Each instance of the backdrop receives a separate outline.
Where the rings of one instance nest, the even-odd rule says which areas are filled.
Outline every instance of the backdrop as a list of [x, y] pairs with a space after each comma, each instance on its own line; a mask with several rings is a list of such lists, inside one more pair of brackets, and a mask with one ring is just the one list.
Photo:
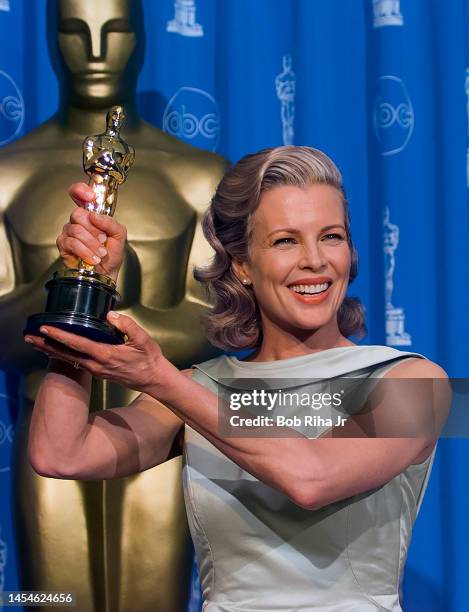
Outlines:
[[[469, 39], [468, 34], [469, 0], [236, 0], [143, 0], [147, 33], [146, 59], [139, 83], [140, 113], [154, 125], [194, 145], [217, 152], [234, 161], [241, 156], [264, 147], [290, 143], [314, 146], [327, 152], [341, 168], [350, 202], [353, 234], [360, 257], [360, 273], [349, 293], [360, 296], [366, 307], [369, 332], [363, 343], [389, 345], [418, 352], [441, 364], [451, 376], [468, 377], [469, 337], [467, 321], [469, 301], [467, 260], [469, 161]], [[463, 611], [469, 609], [467, 549], [469, 538], [467, 494], [469, 449], [465, 440], [441, 440], [429, 487], [416, 527], [405, 574], [405, 610], [415, 612]], [[45, 0], [0, 0], [0, 145], [4, 145], [30, 131], [54, 112], [57, 104], [57, 85], [49, 63], [45, 30]], [[0, 381], [0, 590], [17, 587], [9, 505], [9, 457], [15, 421], [15, 378], [4, 376]], [[195, 587], [192, 608], [198, 609], [198, 593]]]

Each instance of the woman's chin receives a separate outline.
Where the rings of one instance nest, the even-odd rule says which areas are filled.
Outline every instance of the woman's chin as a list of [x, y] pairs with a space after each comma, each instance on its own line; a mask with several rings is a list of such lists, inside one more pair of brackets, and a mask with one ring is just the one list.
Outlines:
[[293, 317], [286, 322], [286, 331], [295, 335], [302, 336], [309, 333], [314, 333], [323, 328], [330, 326], [332, 319], [331, 317], [315, 317], [310, 316], [308, 317], [299, 317], [297, 318]]

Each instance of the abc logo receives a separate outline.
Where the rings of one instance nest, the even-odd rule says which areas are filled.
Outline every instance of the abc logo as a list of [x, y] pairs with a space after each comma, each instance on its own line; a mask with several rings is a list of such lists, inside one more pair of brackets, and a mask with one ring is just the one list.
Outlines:
[[18, 135], [22, 128], [24, 120], [24, 103], [21, 93], [13, 79], [4, 71], [0, 70], [0, 146], [4, 145], [11, 141]]
[[399, 153], [405, 148], [411, 137], [414, 125], [414, 114], [411, 101], [406, 88], [402, 80], [395, 76], [381, 76], [378, 80], [377, 94], [375, 100], [373, 111], [373, 124], [375, 133], [379, 143], [382, 155], [391, 155]]
[[218, 147], [220, 128], [218, 107], [213, 97], [203, 90], [190, 87], [182, 87], [172, 97], [166, 107], [163, 117], [163, 130], [195, 146], [213, 151]]

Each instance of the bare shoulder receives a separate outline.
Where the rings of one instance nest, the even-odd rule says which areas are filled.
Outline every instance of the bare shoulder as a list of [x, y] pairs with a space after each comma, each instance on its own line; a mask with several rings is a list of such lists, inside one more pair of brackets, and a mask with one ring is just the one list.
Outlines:
[[[397, 384], [393, 383], [392, 388], [388, 388], [394, 416], [396, 412], [396, 405], [406, 412], [406, 414], [400, 413], [400, 420], [404, 423], [407, 414], [407, 407], [412, 406], [408, 413], [413, 415], [414, 422], [418, 424], [419, 431], [425, 431], [432, 434], [427, 436], [429, 443], [414, 463], [418, 463], [427, 457], [442, 430], [451, 409], [452, 391], [448, 375], [440, 365], [427, 359], [415, 358], [409, 358], [399, 363], [388, 372], [383, 378], [392, 379], [400, 379], [401, 382]], [[399, 402], [396, 403], [396, 398], [400, 398]]]
[[448, 375], [444, 369], [439, 365], [427, 359], [415, 358], [409, 358], [398, 363], [383, 376], [386, 378], [429, 378], [448, 379]]

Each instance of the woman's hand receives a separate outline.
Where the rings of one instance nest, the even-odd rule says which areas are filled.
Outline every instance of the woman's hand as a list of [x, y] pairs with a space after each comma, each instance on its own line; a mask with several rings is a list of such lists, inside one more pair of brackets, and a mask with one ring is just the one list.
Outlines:
[[111, 311], [108, 315], [108, 322], [124, 333], [127, 337], [126, 343], [122, 345], [112, 345], [96, 342], [51, 326], [41, 327], [41, 331], [47, 338], [27, 335], [24, 340], [50, 357], [67, 362], [75, 366], [86, 370], [96, 377], [110, 380], [129, 388], [137, 390], [152, 395], [161, 383], [164, 376], [170, 369], [178, 370], [168, 362], [162, 353], [160, 346], [149, 336], [145, 330], [129, 317]]
[[79, 257], [87, 263], [95, 266], [96, 271], [109, 277], [116, 281], [123, 259], [127, 232], [125, 226], [121, 225], [112, 217], [89, 212], [86, 207], [95, 197], [94, 191], [84, 183], [73, 183], [67, 191], [78, 207], [70, 214], [70, 222], [65, 225], [56, 242], [60, 255], [66, 267], [76, 269]]

